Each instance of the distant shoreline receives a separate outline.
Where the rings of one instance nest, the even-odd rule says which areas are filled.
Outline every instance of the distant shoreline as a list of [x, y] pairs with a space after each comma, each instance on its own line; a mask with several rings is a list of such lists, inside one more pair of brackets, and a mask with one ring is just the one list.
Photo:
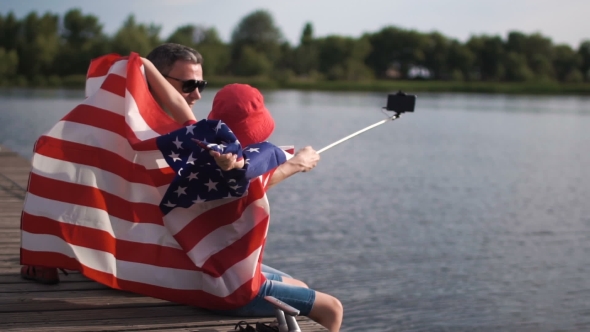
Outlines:
[[[348, 91], [371, 92], [389, 92], [401, 90], [407, 92], [473, 93], [494, 94], [537, 95], [590, 95], [590, 83], [529, 82], [474, 82], [440, 81], [377, 80], [365, 81], [316, 81], [297, 79], [286, 80], [282, 81], [265, 78], [249, 77], [206, 77], [210, 87], [218, 88], [231, 83], [246, 83], [261, 89], [285, 89], [309, 91]], [[49, 88], [84, 89], [85, 75], [76, 75], [63, 78], [48, 78], [41, 80], [39, 84], [32, 85], [22, 82], [3, 84], [0, 88]]]

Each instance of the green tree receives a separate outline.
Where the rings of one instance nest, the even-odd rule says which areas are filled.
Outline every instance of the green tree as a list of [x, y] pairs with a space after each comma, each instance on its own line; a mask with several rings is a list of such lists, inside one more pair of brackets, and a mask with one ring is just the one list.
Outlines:
[[371, 51], [371, 44], [367, 36], [358, 40], [352, 38], [332, 35], [318, 40], [318, 57], [319, 61], [318, 65], [319, 71], [331, 80], [359, 79], [363, 79], [371, 77], [370, 69], [364, 64], [364, 60]]
[[231, 60], [230, 57], [230, 49], [228, 45], [224, 44], [220, 38], [216, 28], [209, 28], [204, 31], [203, 37], [197, 45], [197, 50], [203, 55], [204, 61], [204, 70], [211, 75], [222, 75], [227, 74], [229, 69]]
[[405, 76], [409, 68], [414, 65], [424, 65], [425, 57], [425, 51], [429, 43], [428, 36], [413, 30], [406, 30], [395, 27], [386, 27], [378, 32], [366, 35], [371, 45], [371, 50], [364, 62], [374, 71], [376, 77], [385, 77], [388, 69], [395, 67]]
[[474, 69], [473, 66], [475, 62], [475, 56], [471, 50], [466, 46], [462, 44], [455, 40], [450, 42], [449, 51], [447, 58], [447, 62], [448, 68], [452, 74], [451, 78], [454, 80], [468, 80], [473, 78]]
[[15, 49], [8, 51], [1, 47], [0, 48], [0, 84], [5, 83], [3, 79], [11, 78], [16, 75], [17, 71], [18, 63], [18, 57], [17, 53]]
[[18, 44], [19, 36], [19, 32], [21, 28], [21, 24], [11, 11], [6, 17], [0, 16], [0, 46], [8, 50], [12, 50], [17, 48]]
[[271, 71], [273, 66], [271, 62], [267, 59], [265, 55], [257, 51], [251, 46], [244, 46], [241, 51], [241, 55], [237, 62], [234, 70], [234, 74], [240, 76], [261, 76], [268, 75]]
[[506, 57], [505, 64], [504, 64], [506, 72], [506, 79], [509, 81], [526, 81], [530, 80], [534, 77], [534, 73], [530, 69], [528, 66], [526, 56], [522, 54], [515, 52], [509, 52]]
[[444, 79], [450, 77], [449, 58], [452, 44], [450, 40], [438, 32], [434, 32], [427, 35], [428, 42], [424, 50], [424, 55], [425, 57], [423, 65], [430, 70], [434, 79]]
[[293, 52], [293, 68], [296, 74], [301, 75], [308, 75], [313, 72], [318, 70], [318, 53], [317, 44], [314, 40], [313, 35], [313, 28], [312, 24], [308, 22], [305, 25], [300, 38], [300, 44]]
[[17, 48], [19, 61], [18, 72], [29, 79], [35, 78], [34, 82], [40, 82], [44, 76], [49, 75], [54, 73], [53, 64], [60, 46], [58, 31], [59, 16], [47, 13], [39, 17], [36, 12], [32, 12], [24, 18], [18, 37]]
[[579, 72], [579, 67], [582, 62], [578, 53], [572, 49], [569, 45], [558, 45], [554, 47], [554, 51], [555, 55], [553, 59], [553, 67], [555, 71], [556, 77], [559, 81], [565, 82], [570, 81], [577, 81], [581, 74], [579, 76], [575, 71]]
[[524, 56], [526, 61], [527, 65], [537, 79], [544, 80], [550, 79], [554, 74], [551, 62], [553, 56], [553, 45], [551, 39], [545, 37], [538, 33], [528, 35], [515, 31], [511, 31], [508, 35], [506, 43], [506, 52], [510, 54], [510, 52]]
[[60, 75], [85, 74], [91, 59], [95, 58], [108, 52], [108, 40], [102, 31], [102, 26], [96, 16], [90, 15], [85, 15], [78, 9], [72, 9], [66, 13], [63, 19], [63, 26], [61, 36], [64, 43], [56, 59], [56, 69]]
[[207, 28], [203, 26], [186, 25], [178, 28], [173, 32], [167, 40], [167, 42], [177, 43], [191, 47], [197, 50], [203, 57], [203, 68], [205, 75], [218, 75], [225, 74], [230, 62], [228, 46], [222, 42], [216, 29], [214, 28]]
[[496, 81], [503, 80], [505, 76], [505, 68], [503, 62], [505, 55], [503, 40], [498, 36], [491, 36], [483, 35], [481, 36], [473, 36], [468, 40], [467, 45], [472, 52], [476, 55], [475, 67], [476, 67], [482, 80], [489, 81]]
[[584, 40], [580, 45], [578, 51], [579, 56], [581, 61], [580, 70], [583, 76], [583, 77], [586, 81], [590, 81], [590, 40]]
[[124, 55], [127, 55], [131, 52], [135, 52], [143, 56], [145, 56], [155, 47], [161, 43], [159, 36], [161, 27], [153, 24], [148, 25], [136, 23], [134, 15], [130, 15], [123, 24], [121, 28], [117, 31], [112, 41], [112, 50], [117, 53]]
[[280, 57], [281, 53], [280, 46], [283, 40], [281, 31], [276, 27], [273, 19], [270, 13], [264, 10], [257, 10], [242, 19], [232, 33], [231, 42], [231, 55], [233, 71], [237, 73], [243, 71], [236, 67], [240, 63], [245, 63], [241, 58], [244, 51], [247, 47], [256, 53], [262, 55], [274, 65]]

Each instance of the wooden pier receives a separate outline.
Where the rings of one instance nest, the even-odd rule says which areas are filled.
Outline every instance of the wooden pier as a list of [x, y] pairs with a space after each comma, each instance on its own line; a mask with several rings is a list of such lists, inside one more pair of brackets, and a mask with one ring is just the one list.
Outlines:
[[[214, 315], [204, 310], [131, 293], [112, 289], [86, 278], [79, 273], [73, 272], [66, 276], [60, 273], [61, 282], [56, 285], [43, 285], [22, 279], [20, 275], [20, 217], [30, 169], [30, 163], [16, 153], [0, 146], [0, 331], [157, 331], [226, 332], [233, 331], [237, 322], [244, 320], [252, 325], [256, 322], [273, 322], [274, 318], [253, 318], [247, 319]], [[320, 325], [304, 317], [297, 317], [302, 331], [328, 331]]]

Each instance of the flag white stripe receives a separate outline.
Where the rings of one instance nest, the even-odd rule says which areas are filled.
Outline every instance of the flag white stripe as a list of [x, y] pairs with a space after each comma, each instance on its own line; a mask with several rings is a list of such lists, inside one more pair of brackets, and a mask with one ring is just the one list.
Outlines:
[[126, 113], [125, 120], [136, 136], [140, 141], [143, 141], [160, 136], [160, 135], [151, 128], [145, 121], [141, 115], [137, 104], [130, 92], [126, 89], [125, 107]]
[[99, 91], [106, 78], [106, 74], [105, 76], [100, 76], [87, 78], [86, 83], [85, 92], [85, 96], [88, 97], [93, 95], [98, 91]]
[[202, 272], [170, 268], [118, 260], [110, 253], [70, 244], [55, 236], [44, 234], [34, 234], [22, 230], [22, 247], [27, 250], [42, 252], [52, 252], [59, 253], [78, 260], [92, 269], [113, 275], [120, 279], [148, 284], [171, 289], [184, 290], [201, 290], [219, 297], [225, 297], [229, 295], [254, 276], [256, 263], [261, 250], [256, 250], [250, 255], [229, 269], [221, 277], [214, 277]]
[[174, 248], [181, 249], [180, 245], [176, 241], [169, 233], [164, 226], [150, 223], [135, 223], [109, 215], [106, 211], [91, 207], [78, 205], [49, 199], [37, 196], [29, 192], [27, 195], [27, 203], [24, 208], [24, 211], [29, 214], [40, 217], [45, 217], [66, 224], [77, 226], [82, 225], [85, 227], [107, 232], [116, 239], [126, 241], [148, 244], [152, 244]]
[[109, 91], [105, 90], [99, 88], [96, 92], [86, 98], [81, 104], [91, 106], [97, 108], [119, 115], [123, 116], [124, 112], [125, 98]]
[[55, 180], [78, 184], [96, 188], [121, 198], [129, 202], [151, 204], [159, 207], [161, 199], [168, 187], [168, 185], [157, 187], [139, 183], [129, 182], [117, 175], [99, 168], [56, 159], [35, 153], [32, 160], [32, 172], [38, 175]]

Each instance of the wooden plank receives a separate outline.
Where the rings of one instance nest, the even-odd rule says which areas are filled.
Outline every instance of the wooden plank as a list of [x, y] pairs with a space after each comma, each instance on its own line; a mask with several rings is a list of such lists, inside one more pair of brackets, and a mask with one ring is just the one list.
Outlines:
[[105, 309], [137, 307], [164, 306], [178, 306], [179, 304], [126, 292], [110, 289], [103, 290], [72, 291], [66, 292], [38, 292], [16, 293], [0, 293], [0, 313], [36, 312], [47, 310], [48, 307], [53, 311], [80, 310], [85, 309]]
[[[110, 289], [109, 287], [93, 281], [82, 281], [80, 282], [61, 282], [55, 285], [45, 285], [33, 282], [23, 283], [3, 284], [2, 286], [1, 293], [14, 293], [37, 292], [63, 292], [79, 290], [99, 290]], [[59, 276], [63, 281], [64, 277]], [[20, 266], [17, 270], [20, 271]]]
[[[104, 321], [98, 324], [92, 324], [92, 326], [66, 326], [62, 325], [58, 327], [60, 331], [148, 331], [185, 332], [235, 332], [234, 326], [240, 321], [246, 321], [254, 327], [256, 322], [271, 323], [275, 320], [271, 318], [242, 319], [238, 318], [218, 317], [223, 319], [218, 319], [213, 322], [188, 322], [162, 323], [158, 321], [148, 320], [132, 325], [116, 321]], [[301, 330], [307, 332], [321, 332], [328, 331], [313, 322], [299, 317], [298, 322]], [[32, 325], [24, 329], [18, 328], [11, 328], [10, 325], [6, 325], [4, 331], [55, 331], [55, 326], [44, 326]], [[96, 327], [100, 324], [103, 324], [99, 327]]]
[[[172, 319], [165, 319], [158, 317], [152, 317], [124, 319], [94, 320], [56, 323], [41, 323], [33, 322], [28, 325], [27, 329], [15, 328], [13, 324], [0, 324], [1, 331], [111, 331], [178, 331], [223, 332], [236, 331], [234, 328], [239, 321], [246, 321], [253, 325], [258, 321], [261, 322], [270, 323], [275, 319], [271, 318], [236, 318], [221, 316], [206, 315], [198, 317], [198, 321], [190, 316], [173, 316]], [[307, 329], [307, 328], [302, 331], [325, 331], [327, 330]], [[304, 325], [311, 325], [308, 321]]]
[[[67, 271], [69, 275], [65, 275], [60, 272], [60, 279], [62, 283], [73, 282], [85, 282], [92, 281], [80, 273], [76, 271]], [[21, 278], [19, 274], [0, 274], [0, 284], [24, 283], [31, 283], [31, 281], [28, 281]], [[2, 291], [0, 289], [0, 297]]]
[[66, 322], [102, 320], [115, 319], [128, 319], [150, 317], [154, 318], [161, 317], [169, 318], [170, 317], [191, 317], [207, 315], [205, 311], [199, 310], [195, 308], [186, 306], [155, 306], [153, 307], [131, 308], [102, 308], [98, 309], [90, 308], [85, 308], [77, 310], [67, 310], [59, 311], [59, 315], [55, 314], [51, 307], [47, 307], [46, 311], [35, 312], [32, 316], [30, 312], [16, 312], [0, 313], [0, 321], [5, 324], [33, 322], [46, 323], [55, 323]]

